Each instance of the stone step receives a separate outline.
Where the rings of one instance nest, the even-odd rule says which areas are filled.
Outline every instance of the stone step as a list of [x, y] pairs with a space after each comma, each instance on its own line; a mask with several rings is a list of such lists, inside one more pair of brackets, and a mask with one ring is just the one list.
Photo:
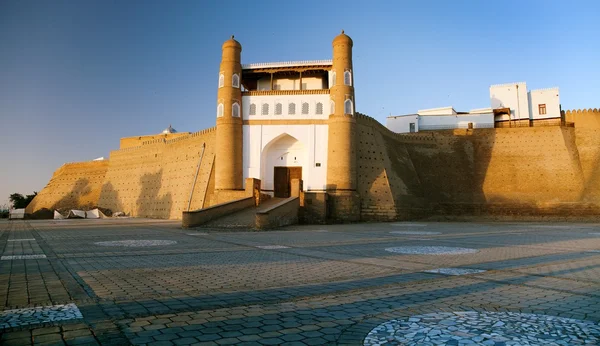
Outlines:
[[258, 211], [269, 208], [285, 199], [283, 198], [271, 198], [261, 203], [258, 207], [248, 208], [235, 213], [218, 218], [200, 226], [201, 228], [222, 229], [255, 229], [255, 216]]

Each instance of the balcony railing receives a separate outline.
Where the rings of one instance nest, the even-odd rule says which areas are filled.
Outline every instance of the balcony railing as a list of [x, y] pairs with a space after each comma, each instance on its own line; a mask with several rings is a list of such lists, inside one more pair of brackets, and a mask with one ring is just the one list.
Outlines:
[[311, 90], [260, 90], [248, 91], [242, 92], [242, 96], [259, 96], [280, 95], [311, 95], [326, 94], [330, 94], [330, 89], [313, 89]]

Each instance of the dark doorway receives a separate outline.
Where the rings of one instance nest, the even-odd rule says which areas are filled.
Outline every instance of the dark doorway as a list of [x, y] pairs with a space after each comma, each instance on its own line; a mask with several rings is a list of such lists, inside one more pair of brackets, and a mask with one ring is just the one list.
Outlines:
[[302, 167], [274, 167], [274, 193], [275, 197], [287, 198], [290, 197], [291, 191], [291, 179], [302, 179]]

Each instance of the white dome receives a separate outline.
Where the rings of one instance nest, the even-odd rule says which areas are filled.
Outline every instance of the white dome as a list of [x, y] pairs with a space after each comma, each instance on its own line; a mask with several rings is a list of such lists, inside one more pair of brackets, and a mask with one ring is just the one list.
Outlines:
[[163, 130], [162, 133], [164, 134], [168, 134], [177, 133], [177, 132], [170, 124], [169, 127]]

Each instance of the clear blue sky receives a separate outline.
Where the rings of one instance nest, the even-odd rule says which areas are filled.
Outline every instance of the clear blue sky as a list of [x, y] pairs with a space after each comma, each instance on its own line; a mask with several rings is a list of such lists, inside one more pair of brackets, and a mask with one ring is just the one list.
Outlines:
[[451, 105], [460, 111], [489, 106], [489, 85], [526, 80], [530, 89], [559, 86], [563, 109], [600, 107], [600, 2], [596, 1], [306, 1], [40, 1], [0, 0], [0, 144], [3, 154], [0, 163], [0, 206], [11, 192], [29, 193], [43, 188], [55, 170], [64, 162], [83, 161], [106, 155], [118, 146], [119, 137], [158, 133], [170, 124], [180, 131], [194, 131], [214, 126], [217, 79], [221, 44], [233, 34], [243, 47], [242, 58], [245, 63], [330, 58], [332, 39], [343, 29], [353, 38], [357, 110], [372, 116], [384, 124], [386, 115], [412, 113], [418, 109]]

